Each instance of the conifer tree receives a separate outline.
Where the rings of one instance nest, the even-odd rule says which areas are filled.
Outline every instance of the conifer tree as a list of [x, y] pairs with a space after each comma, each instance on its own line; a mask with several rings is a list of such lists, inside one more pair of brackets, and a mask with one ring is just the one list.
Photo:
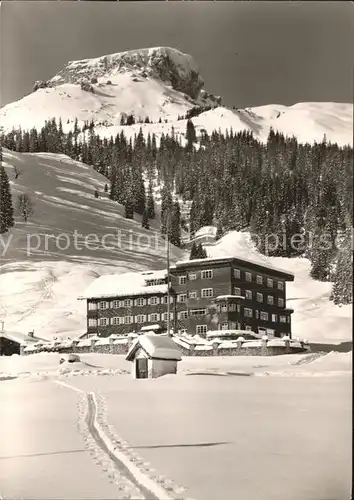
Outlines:
[[126, 186], [126, 193], [124, 207], [125, 205], [125, 218], [130, 219], [134, 219], [134, 202], [132, 184], [132, 178], [130, 174], [130, 178], [128, 178]]
[[165, 235], [167, 231], [167, 222], [169, 217], [171, 225], [172, 207], [173, 202], [172, 197], [171, 188], [169, 184], [165, 184], [162, 190], [161, 199], [161, 228], [160, 230], [162, 235]]
[[142, 223], [142, 227], [146, 229], [150, 229], [149, 222], [148, 211], [149, 210], [145, 209], [143, 214]]
[[193, 260], [198, 258], [198, 253], [197, 246], [195, 242], [196, 241], [194, 241], [191, 248], [189, 260]]
[[194, 125], [191, 119], [188, 119], [186, 127], [186, 132], [187, 148], [188, 150], [192, 150], [193, 148], [193, 146], [196, 141], [196, 133]]
[[221, 239], [223, 236], [223, 229], [222, 225], [220, 221], [218, 221], [217, 224], [217, 228], [215, 240], [217, 241]]
[[342, 305], [353, 303], [353, 258], [352, 239], [351, 228], [349, 227], [346, 231], [339, 246], [337, 257], [336, 269], [334, 275], [334, 281], [332, 289], [331, 298], [336, 305], [344, 304]]
[[[12, 199], [9, 180], [2, 162], [0, 162], [0, 234], [7, 232], [10, 228], [14, 226], [14, 217], [13, 210]], [[2, 149], [0, 145], [0, 157], [2, 157]]]
[[147, 207], [148, 215], [149, 219], [154, 219], [155, 217], [155, 206], [153, 192], [152, 184], [151, 179], [149, 183], [147, 202]]
[[180, 247], [181, 245], [181, 217], [179, 203], [176, 201], [173, 205], [172, 212], [170, 228], [169, 238], [171, 243], [176, 246]]

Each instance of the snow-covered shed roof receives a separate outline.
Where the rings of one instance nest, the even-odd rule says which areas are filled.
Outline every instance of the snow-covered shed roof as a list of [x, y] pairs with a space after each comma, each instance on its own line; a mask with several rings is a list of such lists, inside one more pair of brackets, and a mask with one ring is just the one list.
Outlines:
[[181, 360], [181, 351], [171, 337], [164, 335], [147, 334], [139, 336], [129, 351], [126, 357], [127, 361], [133, 361], [137, 352], [140, 348], [152, 359], [174, 360], [179, 361]]
[[164, 280], [167, 276], [167, 270], [160, 270], [158, 271], [132, 272], [119, 274], [103, 275], [93, 281], [86, 289], [80, 298], [85, 299], [119, 297], [125, 297], [150, 294], [148, 295], [160, 294], [164, 294], [168, 292], [167, 284], [148, 285], [147, 282], [154, 280]]
[[19, 344], [26, 344], [24, 343], [32, 344], [36, 343], [39, 341], [45, 342], [43, 339], [20, 332], [14, 331], [10, 331], [6, 330], [2, 331], [0, 329], [0, 338], [5, 338], [11, 341], [15, 342]]
[[145, 326], [140, 329], [142, 331], [151, 331], [158, 330], [162, 329], [161, 325], [155, 324], [151, 325], [149, 325]]
[[231, 256], [217, 257], [213, 257], [201, 259], [195, 259], [189, 260], [177, 261], [175, 265], [170, 268], [171, 271], [179, 268], [188, 267], [192, 267], [196, 265], [211, 264], [215, 264], [230, 263], [234, 262], [246, 267], [250, 265], [257, 268], [261, 271], [265, 273], [269, 274], [271, 271], [280, 275], [284, 279], [288, 281], [294, 281], [294, 274], [275, 267], [267, 263], [266, 265], [259, 262], [247, 259], [242, 259], [235, 256], [229, 255]]

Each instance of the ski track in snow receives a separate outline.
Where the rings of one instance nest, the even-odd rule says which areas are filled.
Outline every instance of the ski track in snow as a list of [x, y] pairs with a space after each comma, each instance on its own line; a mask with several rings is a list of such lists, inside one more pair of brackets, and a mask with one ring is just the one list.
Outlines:
[[85, 448], [89, 450], [96, 463], [106, 474], [109, 480], [115, 483], [119, 491], [119, 499], [156, 500], [162, 499], [171, 500], [175, 498], [183, 499], [185, 497], [180, 495], [185, 492], [186, 488], [178, 486], [171, 480], [160, 475], [130, 447], [128, 443], [118, 436], [115, 430], [107, 421], [107, 408], [104, 398], [92, 392], [87, 392], [71, 384], [56, 380], [55, 383], [79, 393], [77, 430], [84, 436]]

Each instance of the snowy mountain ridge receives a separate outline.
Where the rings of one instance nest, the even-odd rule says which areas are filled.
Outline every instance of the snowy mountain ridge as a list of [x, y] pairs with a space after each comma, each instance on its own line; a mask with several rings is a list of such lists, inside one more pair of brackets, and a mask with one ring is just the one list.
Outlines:
[[48, 82], [49, 86], [67, 83], [79, 83], [82, 79], [103, 78], [116, 75], [118, 73], [125, 73], [129, 72], [134, 73], [138, 76], [146, 78], [148, 77], [158, 79], [175, 89], [188, 95], [193, 99], [198, 98], [200, 91], [203, 86], [204, 82], [200, 75], [196, 65], [192, 57], [177, 50], [169, 47], [156, 47], [143, 49], [127, 51], [108, 55], [97, 58], [69, 62], [58, 74]]
[[[76, 117], [81, 127], [85, 122], [93, 120], [96, 133], [103, 137], [115, 136], [123, 130], [127, 138], [134, 136], [142, 126], [144, 135], [155, 134], [157, 139], [163, 134], [171, 134], [172, 130], [184, 143], [187, 119], [182, 119], [190, 110], [197, 111], [192, 118], [198, 136], [205, 130], [209, 135], [215, 130], [250, 131], [259, 141], [266, 142], [271, 127], [287, 136], [295, 136], [300, 143], [321, 142], [326, 135], [327, 140], [340, 146], [353, 145], [353, 105], [349, 103], [321, 102], [300, 103], [289, 106], [274, 104], [244, 108], [222, 106], [221, 98], [205, 91], [202, 87], [204, 82], [192, 57], [175, 49], [166, 46], [117, 53], [96, 58], [70, 62], [52, 78], [46, 82], [35, 82], [35, 91], [15, 102], [8, 104], [0, 109], [0, 131], [8, 132], [20, 128], [27, 130], [35, 126], [38, 130], [51, 118], [62, 119], [65, 131], [72, 130]], [[136, 122], [151, 122], [125, 126], [121, 124], [122, 116], [133, 115]]]

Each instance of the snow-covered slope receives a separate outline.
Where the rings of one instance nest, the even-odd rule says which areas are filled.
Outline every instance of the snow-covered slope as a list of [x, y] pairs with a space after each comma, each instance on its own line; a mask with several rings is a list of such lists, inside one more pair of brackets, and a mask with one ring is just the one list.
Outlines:
[[[0, 320], [5, 321], [5, 330], [19, 331], [25, 333], [34, 329], [37, 336], [51, 339], [53, 335], [76, 335], [85, 331], [86, 302], [76, 300], [94, 279], [102, 274], [165, 268], [165, 241], [159, 237], [158, 222], [152, 221], [150, 231], [141, 228], [141, 218], [135, 214], [135, 221], [124, 219], [124, 208], [108, 199], [104, 191], [105, 178], [86, 165], [61, 155], [47, 154], [26, 154], [14, 153], [4, 150], [3, 154], [5, 167], [10, 179], [13, 195], [28, 192], [34, 204], [34, 214], [26, 224], [17, 217], [15, 228], [0, 238]], [[176, 247], [171, 247], [172, 262], [186, 255]], [[15, 181], [14, 166], [22, 173]], [[100, 199], [94, 197], [94, 189], [100, 190]]]
[[[325, 134], [329, 141], [344, 145], [353, 144], [353, 106], [349, 103], [301, 103], [290, 106], [273, 104], [245, 109], [232, 109], [221, 106], [221, 99], [203, 90], [203, 80], [192, 57], [169, 47], [157, 47], [114, 54], [97, 58], [70, 62], [42, 88], [0, 109], [0, 129], [7, 131], [20, 126], [24, 129], [43, 126], [45, 120], [55, 117], [61, 117], [66, 130], [72, 127], [76, 116], [81, 124], [92, 119], [97, 124], [96, 132], [103, 136], [115, 135], [121, 131], [120, 121], [122, 114], [133, 114], [137, 119], [149, 117], [154, 123], [124, 127], [125, 135], [132, 136], [142, 125], [144, 133], [169, 133], [172, 129], [183, 138], [186, 128], [186, 120], [176, 120], [194, 106], [213, 107], [193, 119], [197, 132], [232, 129], [236, 131], [249, 130], [261, 141], [266, 141], [270, 127], [289, 136], [295, 135], [300, 142], [322, 141]], [[82, 90], [80, 81], [92, 82], [93, 92]]]
[[[86, 326], [86, 302], [76, 300], [94, 280], [101, 275], [141, 270], [165, 268], [165, 243], [159, 239], [157, 228], [152, 227], [151, 231], [142, 230], [140, 220], [130, 221], [124, 218], [122, 207], [101, 195], [99, 200], [93, 196], [94, 189], [103, 190], [104, 178], [87, 166], [61, 155], [45, 154], [21, 154], [4, 151], [4, 164], [9, 175], [14, 193], [29, 192], [34, 202], [34, 217], [26, 224], [19, 221], [8, 237], [0, 239], [0, 319], [5, 322], [5, 329], [25, 333], [34, 329], [36, 335], [43, 338], [52, 339], [53, 335], [65, 337], [84, 333]], [[295, 281], [287, 286], [287, 305], [295, 310], [292, 329], [294, 337], [307, 338], [310, 342], [327, 343], [338, 343], [351, 340], [351, 306], [338, 307], [328, 300], [331, 284], [314, 281], [309, 275], [309, 262], [305, 259], [270, 258], [258, 253], [252, 244], [248, 233], [231, 232], [216, 243], [207, 247], [208, 255], [213, 257], [234, 255], [283, 269], [295, 274]], [[186, 257], [182, 250], [172, 247], [172, 262]], [[11, 165], [15, 166], [23, 172], [15, 182]], [[75, 230], [82, 235], [75, 242], [74, 237]], [[8, 248], [2, 257], [4, 246], [8, 244]], [[84, 245], [85, 237], [89, 243]]]

